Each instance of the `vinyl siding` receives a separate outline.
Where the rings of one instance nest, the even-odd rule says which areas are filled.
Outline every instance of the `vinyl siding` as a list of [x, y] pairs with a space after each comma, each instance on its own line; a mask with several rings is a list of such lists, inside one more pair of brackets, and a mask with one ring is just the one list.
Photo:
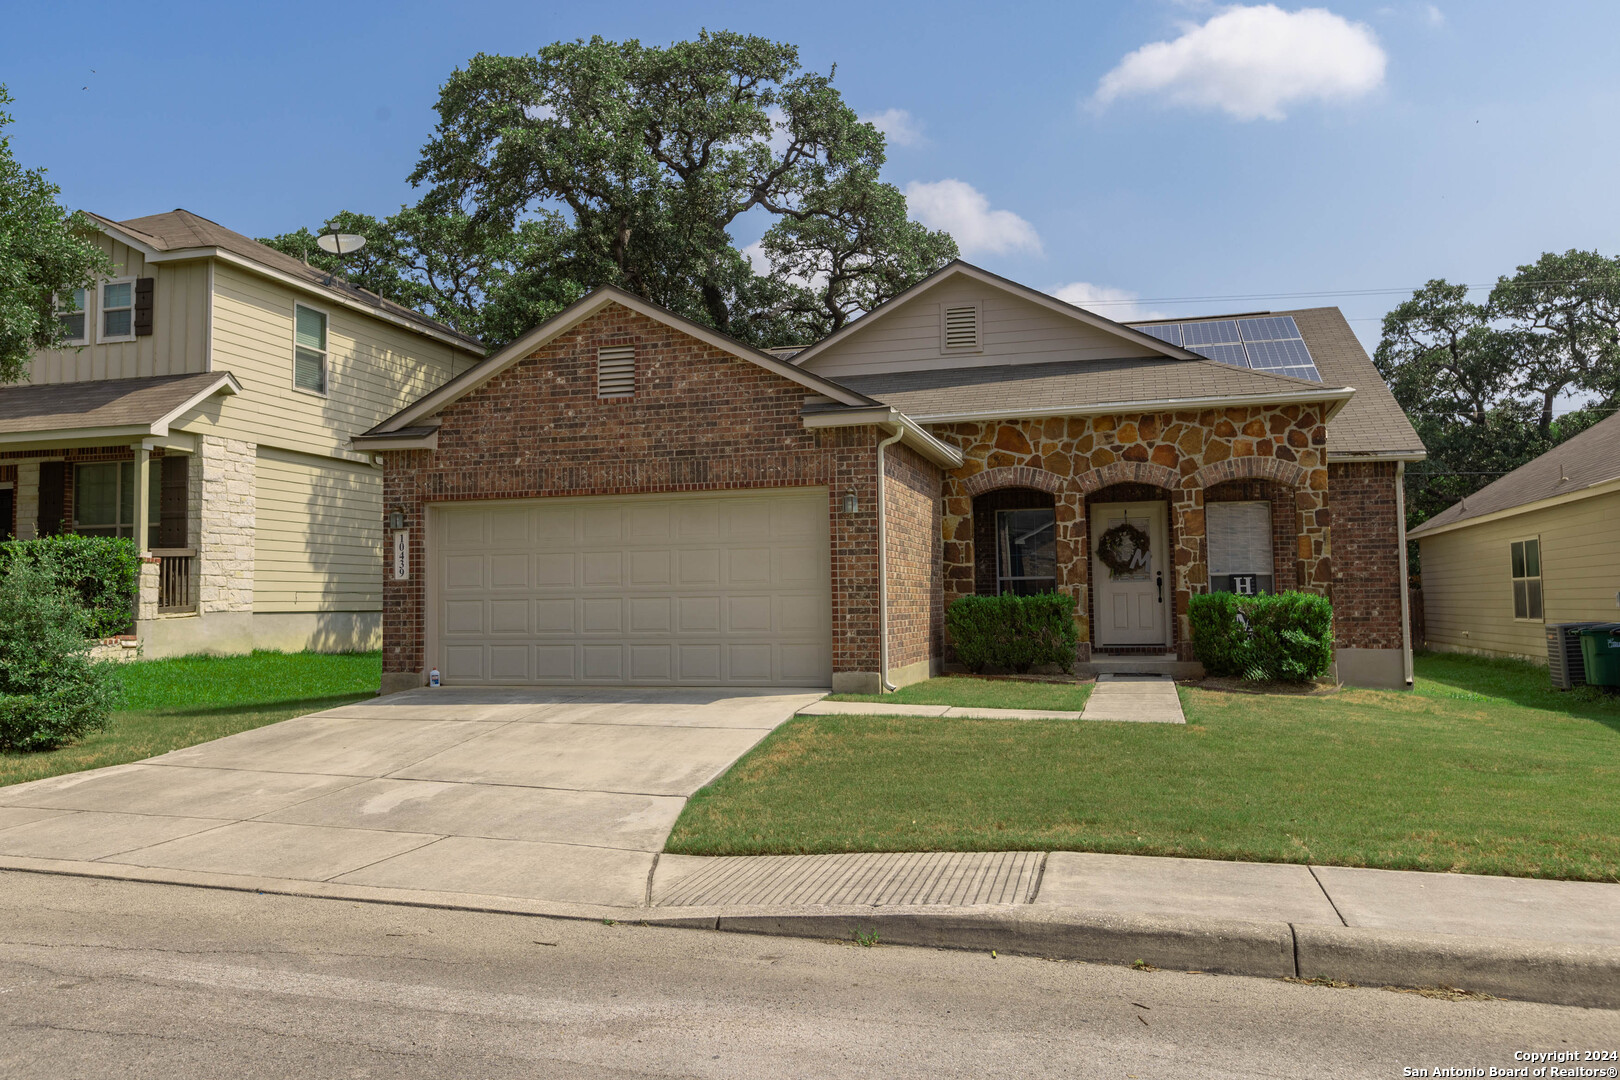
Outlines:
[[[217, 425], [230, 437], [289, 450], [355, 459], [347, 441], [472, 365], [474, 359], [437, 342], [223, 263], [216, 265], [214, 277], [213, 370], [234, 373], [244, 392], [224, 402]], [[293, 325], [295, 304], [303, 304], [328, 314], [328, 391], [326, 397], [293, 388]]]
[[261, 446], [255, 467], [256, 511], [254, 582], [254, 612], [378, 611], [381, 607], [382, 571], [382, 483], [380, 471], [372, 467], [288, 453]]
[[[1430, 646], [1527, 657], [1546, 663], [1545, 623], [1581, 621], [1620, 621], [1616, 595], [1620, 580], [1620, 493], [1611, 493], [1467, 527], [1419, 540], [1427, 640]], [[1509, 546], [1513, 541], [1539, 536], [1541, 544], [1544, 621], [1514, 620]]]
[[100, 313], [98, 298], [89, 300], [90, 344], [81, 347], [42, 351], [30, 363], [29, 383], [60, 383], [200, 372], [207, 370], [208, 282], [207, 260], [147, 265], [141, 252], [100, 233], [97, 242], [110, 257], [115, 277], [154, 277], [154, 314], [153, 334], [125, 342], [94, 344]]
[[[969, 280], [957, 279], [940, 285], [890, 311], [866, 329], [856, 330], [846, 339], [805, 363], [806, 369], [830, 378], [850, 375], [1055, 361], [1092, 360], [1163, 355], [1154, 349], [1134, 343], [1005, 292]], [[942, 351], [941, 321], [943, 308], [981, 304], [980, 351]]]

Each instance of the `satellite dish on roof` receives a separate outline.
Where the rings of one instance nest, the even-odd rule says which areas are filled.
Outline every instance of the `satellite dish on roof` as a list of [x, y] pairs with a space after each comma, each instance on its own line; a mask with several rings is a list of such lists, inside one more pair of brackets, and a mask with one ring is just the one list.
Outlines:
[[330, 233], [317, 236], [317, 244], [324, 251], [330, 254], [341, 256], [359, 251], [366, 244], [366, 238], [360, 234], [340, 233]]

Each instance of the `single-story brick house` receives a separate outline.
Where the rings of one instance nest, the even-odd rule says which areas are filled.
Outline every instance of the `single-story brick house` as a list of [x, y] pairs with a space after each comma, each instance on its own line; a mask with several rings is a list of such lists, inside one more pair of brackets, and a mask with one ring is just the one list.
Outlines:
[[1196, 670], [1188, 637], [1188, 598], [1207, 589], [1320, 591], [1335, 601], [1338, 674], [1346, 683], [1398, 687], [1410, 684], [1400, 473], [1424, 448], [1336, 308], [1124, 325], [960, 262], [955, 262], [811, 348], [758, 351], [620, 290], [603, 288], [353, 441], [383, 458], [389, 541], [384, 589], [384, 690], [418, 686], [435, 667], [448, 684], [803, 684], [868, 691], [929, 677], [948, 657], [943, 613], [954, 599], [977, 592], [1060, 590], [1077, 597], [1081, 632], [1077, 670]]

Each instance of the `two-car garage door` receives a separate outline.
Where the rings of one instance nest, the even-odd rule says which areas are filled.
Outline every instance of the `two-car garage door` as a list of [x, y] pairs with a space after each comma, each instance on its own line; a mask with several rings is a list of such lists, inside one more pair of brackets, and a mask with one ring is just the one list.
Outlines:
[[825, 488], [715, 495], [598, 497], [459, 504], [433, 508], [430, 518], [430, 658], [439, 662], [446, 684], [828, 685], [831, 678], [831, 609], [828, 498]]

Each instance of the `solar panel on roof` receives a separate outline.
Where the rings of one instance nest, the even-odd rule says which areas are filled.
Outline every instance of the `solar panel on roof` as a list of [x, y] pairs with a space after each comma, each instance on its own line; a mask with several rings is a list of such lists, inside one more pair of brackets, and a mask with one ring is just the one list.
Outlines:
[[1201, 322], [1163, 323], [1134, 327], [1143, 332], [1213, 360], [1234, 366], [1318, 382], [1322, 380], [1295, 321], [1291, 316], [1265, 316], [1245, 319], [1220, 319]]
[[1134, 327], [1141, 332], [1180, 347], [1182, 343], [1182, 324], [1158, 324]]
[[1182, 323], [1184, 347], [1191, 349], [1204, 345], [1221, 344], [1234, 344], [1240, 342], [1236, 321], [1231, 320], [1220, 320], [1207, 322]]
[[1238, 328], [1245, 342], [1267, 341], [1302, 338], [1297, 325], [1291, 316], [1246, 319], [1238, 321]]
[[1245, 368], [1249, 366], [1243, 344], [1215, 344], [1198, 346], [1192, 350], [1209, 359], [1236, 367]]

